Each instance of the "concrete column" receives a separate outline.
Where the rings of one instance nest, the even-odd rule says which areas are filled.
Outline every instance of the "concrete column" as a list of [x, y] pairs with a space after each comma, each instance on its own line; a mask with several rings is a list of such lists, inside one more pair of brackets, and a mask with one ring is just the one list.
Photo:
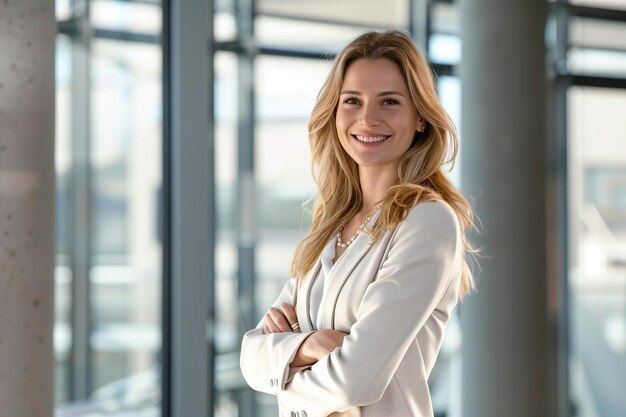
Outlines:
[[54, 262], [54, 90], [55, 19], [53, 2], [46, 0], [0, 0], [0, 417], [48, 417], [53, 415], [53, 372]]
[[546, 14], [546, 0], [461, 0], [463, 56], [461, 67], [462, 93], [462, 182], [465, 194], [473, 201], [483, 232], [472, 237], [476, 245], [483, 248], [482, 271], [479, 275], [478, 292], [461, 305], [463, 344], [462, 408], [464, 417], [524, 417], [548, 415], [548, 366], [546, 287], [546, 189], [547, 182], [545, 118], [545, 58], [544, 29]]

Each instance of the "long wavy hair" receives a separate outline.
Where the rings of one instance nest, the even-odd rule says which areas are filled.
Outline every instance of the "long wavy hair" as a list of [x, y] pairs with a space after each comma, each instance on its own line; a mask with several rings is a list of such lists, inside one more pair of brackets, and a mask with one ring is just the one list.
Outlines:
[[[363, 199], [357, 163], [346, 153], [341, 145], [336, 129], [335, 117], [344, 76], [349, 65], [359, 58], [389, 59], [398, 65], [409, 89], [412, 101], [418, 113], [427, 122], [424, 133], [417, 132], [410, 147], [400, 159], [398, 167], [398, 182], [389, 189], [380, 205], [380, 215], [369, 232], [373, 243], [389, 230], [393, 230], [406, 216], [410, 209], [420, 202], [442, 200], [450, 205], [458, 217], [462, 230], [463, 242], [466, 255], [475, 253], [465, 233], [473, 224], [473, 213], [470, 205], [444, 174], [443, 165], [449, 163], [453, 166], [458, 150], [458, 142], [456, 130], [449, 116], [438, 101], [433, 74], [429, 65], [408, 36], [398, 31], [367, 32], [348, 44], [335, 59], [328, 77], [321, 89], [308, 124], [309, 139], [312, 156], [312, 173], [318, 188], [318, 194], [313, 198], [314, 204], [311, 229], [298, 246], [292, 259], [291, 275], [297, 279], [302, 278], [314, 265], [329, 240], [339, 227], [361, 210]], [[465, 256], [458, 298], [463, 298], [476, 286]]]

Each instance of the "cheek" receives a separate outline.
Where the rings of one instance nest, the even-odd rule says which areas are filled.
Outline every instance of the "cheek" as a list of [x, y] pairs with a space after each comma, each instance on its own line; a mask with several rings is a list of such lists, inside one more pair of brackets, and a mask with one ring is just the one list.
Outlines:
[[347, 129], [348, 131], [349, 125], [348, 121], [347, 119], [343, 113], [344, 112], [337, 112], [335, 118], [335, 122], [336, 130], [340, 138], [343, 138], [346, 134]]

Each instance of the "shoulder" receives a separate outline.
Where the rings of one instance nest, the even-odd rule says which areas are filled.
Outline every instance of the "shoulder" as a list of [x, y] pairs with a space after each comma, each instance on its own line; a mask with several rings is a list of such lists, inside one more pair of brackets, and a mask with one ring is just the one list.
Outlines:
[[458, 234], [460, 229], [458, 218], [454, 210], [449, 204], [442, 200], [436, 200], [434, 201], [427, 201], [421, 202], [414, 206], [408, 213], [404, 221], [400, 223], [399, 228], [404, 229], [418, 229], [454, 235]]
[[439, 200], [421, 202], [411, 208], [403, 221], [399, 223], [392, 235], [391, 248], [412, 248], [409, 250], [430, 253], [442, 251], [454, 254], [461, 239], [461, 235], [459, 223], [456, 213], [448, 203]]

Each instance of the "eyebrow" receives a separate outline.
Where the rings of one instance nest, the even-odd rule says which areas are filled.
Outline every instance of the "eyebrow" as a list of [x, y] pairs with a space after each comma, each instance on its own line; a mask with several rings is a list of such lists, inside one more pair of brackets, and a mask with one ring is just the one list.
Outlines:
[[[398, 95], [404, 97], [406, 97], [401, 93], [397, 91], [383, 91], [378, 94], [378, 96]], [[345, 90], [340, 93], [340, 95], [359, 95], [362, 93], [361, 92], [354, 90]]]

